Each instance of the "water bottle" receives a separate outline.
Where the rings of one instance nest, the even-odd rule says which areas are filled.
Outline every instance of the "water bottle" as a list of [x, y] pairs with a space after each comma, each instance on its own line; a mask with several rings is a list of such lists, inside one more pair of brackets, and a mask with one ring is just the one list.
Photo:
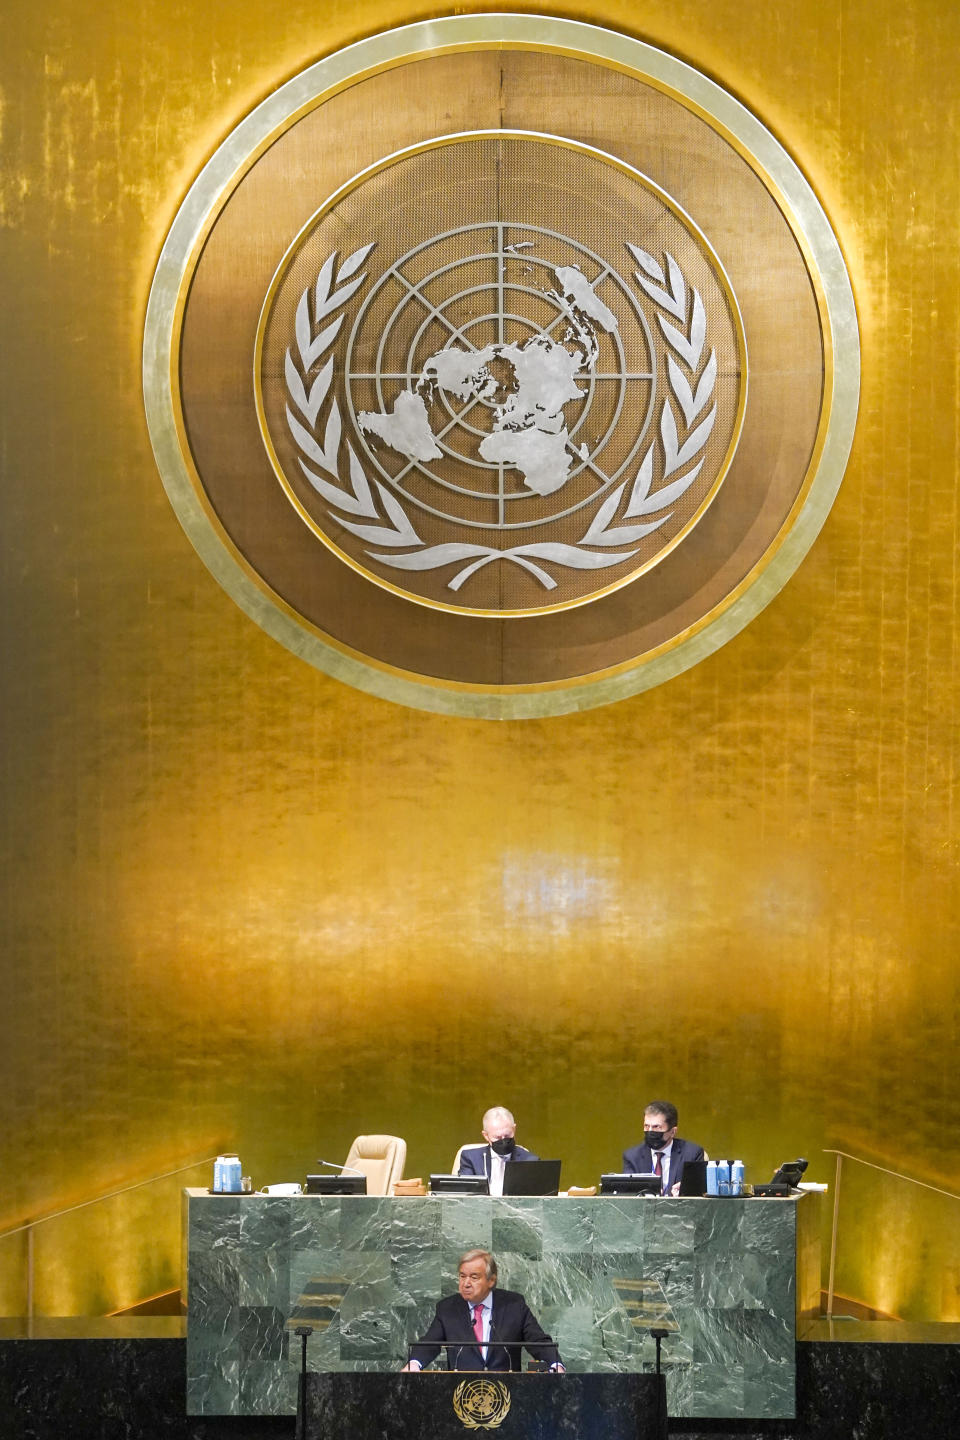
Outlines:
[[722, 1160], [717, 1163], [716, 1179], [717, 1181], [717, 1192], [719, 1196], [729, 1196], [730, 1192], [730, 1169], [728, 1160]]
[[707, 1196], [716, 1196], [718, 1192], [717, 1187], [717, 1163], [711, 1159], [707, 1164], [706, 1178]]
[[744, 1178], [744, 1163], [740, 1160], [735, 1160], [731, 1172], [731, 1195], [738, 1196], [742, 1195]]
[[214, 1180], [213, 1189], [215, 1193], [240, 1193], [242, 1186], [242, 1168], [238, 1157], [234, 1154], [226, 1154], [216, 1157], [214, 1172]]

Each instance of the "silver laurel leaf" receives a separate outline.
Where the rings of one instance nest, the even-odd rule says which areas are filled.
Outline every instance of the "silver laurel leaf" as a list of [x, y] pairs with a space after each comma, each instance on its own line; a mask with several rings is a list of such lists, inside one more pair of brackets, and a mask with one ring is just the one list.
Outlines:
[[690, 344], [695, 358], [691, 365], [692, 370], [699, 365], [706, 334], [706, 320], [705, 309], [699, 291], [693, 290], [693, 312], [690, 330]]
[[322, 305], [318, 305], [315, 320], [317, 324], [331, 311], [347, 303], [357, 289], [366, 280], [366, 275], [361, 275], [337, 290], [327, 298]]
[[310, 343], [306, 351], [300, 351], [305, 370], [307, 373], [325, 352], [333, 344], [342, 325], [344, 317], [341, 316], [317, 335]]
[[359, 269], [375, 246], [376, 241], [358, 249], [342, 263], [337, 276], [337, 285], [345, 281]]
[[678, 468], [678, 452], [679, 444], [675, 419], [669, 403], [665, 400], [661, 414], [660, 430], [664, 453], [664, 476], [668, 476]]
[[338, 516], [338, 520], [341, 525], [359, 538], [372, 544], [395, 546], [402, 546], [421, 542], [417, 540], [412, 541], [381, 524], [358, 524], [344, 519]]
[[694, 415], [699, 414], [712, 395], [717, 375], [717, 365], [716, 352], [711, 350], [710, 356], [698, 385], [694, 399]]
[[338, 401], [334, 399], [331, 406], [325, 429], [324, 440], [324, 450], [329, 462], [329, 467], [334, 474], [339, 474], [339, 453], [342, 428]]
[[416, 544], [423, 544], [413, 528], [411, 522], [397, 500], [379, 481], [375, 481], [377, 491], [386, 514], [392, 522], [396, 533], [401, 537], [397, 542], [390, 540], [385, 543]]
[[292, 412], [289, 406], [286, 406], [286, 413], [288, 424], [294, 439], [303, 453], [309, 457], [312, 461], [336, 476], [337, 472], [335, 465], [331, 466], [326, 455], [314, 438], [304, 427]]
[[664, 320], [663, 316], [658, 316], [659, 323], [666, 339], [682, 358], [691, 370], [695, 370], [699, 363], [705, 338], [706, 324], [705, 311], [698, 291], [693, 291], [693, 311], [689, 338]]
[[308, 394], [301, 379], [292, 356], [288, 348], [285, 358], [285, 377], [291, 398], [312, 427], [316, 425], [317, 414], [326, 396], [332, 375], [332, 359], [314, 381]]
[[667, 485], [662, 487], [648, 498], [641, 513], [655, 513], [659, 510], [672, 505], [681, 497], [693, 482], [703, 465], [703, 459], [694, 468], [685, 475]]
[[634, 544], [660, 528], [672, 516], [668, 514], [655, 521], [640, 525], [615, 527], [605, 532], [602, 538], [596, 539], [590, 543], [599, 546], [609, 546]]
[[672, 390], [682, 409], [687, 426], [692, 425], [696, 417], [704, 407], [712, 394], [716, 378], [717, 365], [715, 351], [712, 351], [694, 395], [689, 382], [672, 355], [668, 354], [668, 372]]
[[627, 242], [627, 248], [637, 262], [649, 276], [655, 280], [663, 287], [666, 283], [664, 273], [661, 267], [654, 257], [640, 247]]
[[298, 458], [300, 467], [310, 484], [327, 503], [337, 508], [362, 517], [369, 514], [359, 500], [348, 494], [313, 472], [302, 459]]
[[310, 362], [308, 358], [311, 346], [311, 338], [312, 330], [309, 309], [309, 290], [305, 290], [301, 297], [296, 310], [295, 331], [298, 349], [305, 370], [310, 369]]
[[623, 482], [606, 500], [595, 515], [586, 533], [581, 537], [580, 544], [592, 544], [601, 545], [605, 543], [603, 538], [607, 525], [614, 518], [627, 482]]
[[336, 256], [336, 251], [327, 258], [319, 273], [315, 285], [315, 306], [319, 313], [329, 295], [333, 279], [333, 273]]
[[653, 460], [654, 448], [652, 444], [648, 449], [636, 477], [628, 506], [624, 518], [628, 519], [644, 513], [643, 507], [651, 487], [653, 476]]
[[694, 412], [694, 397], [688, 380], [674, 359], [672, 354], [667, 353], [668, 373], [672, 390], [682, 409], [687, 426], [692, 423]]
[[485, 547], [455, 542], [449, 542], [428, 547], [427, 549], [403, 555], [391, 554], [379, 555], [369, 551], [373, 558], [381, 561], [395, 568], [411, 571], [428, 570], [475, 557], [497, 558], [501, 552]]
[[610, 554], [599, 554], [582, 550], [577, 547], [557, 542], [542, 542], [514, 548], [509, 551], [501, 552], [505, 558], [529, 557], [547, 560], [579, 569], [594, 569], [605, 568], [633, 557], [638, 552], [632, 551]]
[[288, 392], [295, 405], [308, 420], [311, 425], [315, 423], [316, 415], [309, 414], [309, 403], [303, 382], [295, 366], [289, 347], [285, 354], [284, 369]]
[[679, 468], [687, 463], [704, 447], [711, 432], [716, 418], [716, 406], [714, 405], [709, 414], [685, 440], [677, 455], [675, 468]]
[[635, 272], [635, 276], [645, 291], [657, 304], [666, 309], [680, 321], [683, 317], [682, 310], [672, 295], [667, 291], [655, 285], [648, 280], [639, 272]]
[[686, 283], [678, 264], [670, 254], [666, 254], [670, 290], [676, 307], [673, 313], [682, 321], [686, 312]]
[[660, 314], [658, 320], [662, 331], [669, 344], [679, 353], [689, 368], [696, 368], [697, 357], [689, 338], [663, 318]]
[[349, 460], [350, 477], [360, 514], [372, 518], [377, 518], [377, 510], [372, 496], [367, 478], [352, 446], [348, 443], [347, 447]]

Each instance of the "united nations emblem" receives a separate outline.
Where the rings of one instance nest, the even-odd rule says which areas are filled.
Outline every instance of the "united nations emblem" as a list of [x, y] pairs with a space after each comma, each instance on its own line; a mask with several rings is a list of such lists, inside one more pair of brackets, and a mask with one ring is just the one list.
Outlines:
[[859, 347], [852, 295], [836, 240], [807, 182], [763, 125], [709, 80], [651, 47], [586, 25], [531, 16], [478, 14], [388, 32], [319, 63], [284, 85], [237, 128], [201, 173], [170, 230], [150, 298], [144, 352], [146, 411], [162, 476], [181, 522], [212, 571], [256, 621], [306, 659], [344, 680], [410, 705], [484, 717], [544, 714], [596, 705], [665, 680], [717, 648], [773, 598], [811, 545], [840, 483], [856, 416]]
[[[330, 200], [297, 238], [272, 283], [259, 328], [255, 371], [261, 434], [283, 490], [314, 533], [369, 578], [422, 603], [504, 618], [577, 604], [648, 569], [686, 535], [714, 498], [735, 450], [745, 399], [747, 355], [736, 301], [718, 260], [675, 202], [649, 180], [608, 156], [561, 139], [500, 131], [439, 140], [392, 158]], [[361, 214], [377, 236], [346, 255], [331, 248], [358, 229]], [[410, 213], [401, 198], [428, 189], [436, 205]], [[593, 213], [570, 215], [570, 194], [590, 194]], [[464, 223], [434, 234], [437, 217], [453, 215]], [[658, 236], [656, 255], [629, 237]]]
[[455, 1413], [466, 1428], [498, 1428], [503, 1422], [511, 1407], [511, 1394], [505, 1383], [485, 1377], [463, 1381], [453, 1391], [452, 1403]]

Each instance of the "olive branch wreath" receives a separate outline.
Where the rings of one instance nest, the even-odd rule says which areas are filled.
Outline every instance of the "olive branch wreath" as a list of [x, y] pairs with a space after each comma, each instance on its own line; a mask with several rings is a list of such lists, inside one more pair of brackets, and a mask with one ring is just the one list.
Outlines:
[[485, 1379], [461, 1382], [454, 1391], [452, 1401], [453, 1409], [466, 1429], [498, 1428], [511, 1408], [511, 1394], [503, 1382]]
[[[558, 581], [536, 561], [580, 569], [603, 569], [632, 558], [638, 551], [613, 548], [634, 545], [671, 519], [671, 508], [694, 482], [704, 463], [702, 454], [716, 419], [716, 404], [700, 419], [713, 397], [717, 374], [716, 352], [712, 349], [697, 379], [706, 340], [706, 314], [699, 291], [688, 286], [674, 257], [665, 253], [666, 271], [655, 258], [635, 245], [626, 245], [639, 267], [634, 277], [658, 309], [657, 319], [668, 347], [667, 372], [669, 387], [684, 422], [682, 439], [669, 397], [663, 399], [658, 430], [663, 456], [663, 483], [653, 492], [655, 441], [648, 447], [633, 483], [625, 480], [604, 500], [578, 543], [539, 542], [502, 549], [457, 541], [426, 545], [398, 500], [377, 478], [371, 484], [351, 442], [344, 439], [339, 401], [329, 395], [333, 374], [333, 356], [329, 354], [346, 317], [339, 313], [368, 277], [358, 273], [375, 245], [358, 248], [337, 268], [337, 251], [327, 258], [314, 284], [302, 292], [295, 316], [296, 359], [288, 347], [284, 365], [288, 402], [285, 413], [303, 475], [345, 528], [367, 544], [390, 547], [386, 553], [368, 550], [370, 557], [402, 571], [426, 571], [453, 564], [462, 565], [447, 586], [456, 592], [478, 571], [494, 560], [507, 560], [525, 569], [549, 591]], [[346, 450], [349, 490], [344, 483], [342, 452]], [[625, 510], [617, 517], [628, 484], [631, 489]]]

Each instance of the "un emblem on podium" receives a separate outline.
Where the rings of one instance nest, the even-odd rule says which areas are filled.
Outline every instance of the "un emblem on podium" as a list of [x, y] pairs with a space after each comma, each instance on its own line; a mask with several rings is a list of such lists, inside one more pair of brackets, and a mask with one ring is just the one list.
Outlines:
[[453, 1391], [452, 1403], [455, 1413], [466, 1428], [499, 1428], [510, 1409], [511, 1397], [509, 1389], [503, 1382], [485, 1377], [463, 1381]]
[[399, 702], [454, 714], [502, 718], [549, 715], [604, 704], [678, 675], [738, 633], [778, 593], [814, 541], [840, 484], [857, 416], [859, 343], [852, 293], [838, 244], [809, 184], [762, 124], [716, 84], [661, 51], [596, 27], [530, 15], [467, 15], [389, 31], [322, 60], [282, 86], [236, 126], [197, 178], [170, 229], [150, 295], [144, 345], [144, 391], [151, 436], [165, 488], [190, 539], [221, 584], [259, 625], [301, 657], [340, 679]]

